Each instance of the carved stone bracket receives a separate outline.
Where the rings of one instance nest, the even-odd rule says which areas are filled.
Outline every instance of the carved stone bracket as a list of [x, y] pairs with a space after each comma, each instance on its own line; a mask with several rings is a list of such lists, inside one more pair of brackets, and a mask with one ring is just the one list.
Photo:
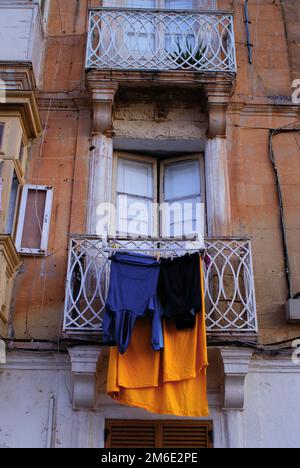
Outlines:
[[229, 103], [230, 93], [232, 89], [232, 83], [224, 83], [215, 81], [215, 83], [208, 83], [204, 85], [205, 94], [206, 94], [208, 104], [209, 122], [209, 128], [208, 135], [210, 138], [221, 137], [226, 137], [227, 117], [227, 111]]
[[88, 76], [87, 81], [90, 92], [93, 105], [93, 111], [94, 115], [93, 124], [93, 134], [106, 134], [112, 131], [112, 117], [114, 100], [118, 89], [118, 84], [113, 82], [107, 81], [99, 81], [92, 76]]
[[69, 353], [71, 360], [73, 379], [73, 408], [76, 410], [94, 410], [96, 401], [96, 376], [97, 364], [101, 356], [102, 349], [99, 347], [94, 347], [79, 347], [69, 348]]
[[248, 373], [250, 363], [253, 353], [251, 350], [237, 349], [221, 349], [220, 352], [224, 368], [223, 385], [223, 410], [230, 411], [244, 411], [245, 395], [245, 379]]

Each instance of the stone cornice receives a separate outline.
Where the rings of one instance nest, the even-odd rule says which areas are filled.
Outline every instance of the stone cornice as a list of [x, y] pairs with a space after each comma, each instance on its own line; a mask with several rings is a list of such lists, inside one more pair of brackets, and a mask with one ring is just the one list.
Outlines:
[[37, 101], [38, 106], [39, 110], [52, 111], [67, 111], [76, 112], [79, 110], [87, 110], [92, 111], [92, 106], [91, 101], [89, 97], [73, 97], [61, 96], [54, 94], [49, 95], [41, 93], [42, 94], [38, 94]]
[[31, 91], [25, 91], [7, 90], [6, 103], [1, 104], [1, 110], [6, 111], [13, 112], [17, 112], [21, 116], [22, 122], [28, 138], [35, 138], [39, 136], [42, 130], [42, 126], [37, 105], [35, 94]]
[[10, 62], [0, 62], [0, 79], [4, 80], [7, 90], [30, 91], [34, 91], [36, 88], [36, 83], [34, 74], [31, 62], [24, 62], [20, 63], [12, 61]]
[[129, 71], [115, 70], [95, 70], [90, 72], [86, 75], [88, 81], [119, 83], [119, 86], [123, 86], [130, 87], [131, 85], [135, 87], [156, 86], [173, 86], [181, 87], [202, 88], [204, 84], [211, 84], [213, 85], [217, 83], [225, 85], [232, 89], [235, 82], [235, 75], [228, 73], [201, 72], [183, 71], [182, 70], [178, 71], [174, 70], [153, 72], [149, 71], [139, 71], [133, 70]]
[[16, 351], [7, 351], [7, 361], [5, 365], [1, 366], [1, 370], [20, 370], [24, 371], [28, 370], [47, 371], [70, 371], [71, 366], [69, 356], [66, 354], [53, 354], [53, 352], [46, 353], [42, 352], [32, 351], [28, 350], [26, 354]]
[[274, 115], [286, 117], [299, 118], [300, 110], [300, 105], [295, 105], [288, 101], [282, 103], [270, 102], [270, 100], [262, 98], [263, 99], [256, 99], [251, 102], [235, 101], [229, 103], [228, 110], [228, 114], [235, 115], [250, 116], [252, 115], [257, 116], [270, 117], [270, 113]]
[[21, 264], [21, 259], [10, 236], [8, 235], [0, 234], [0, 252], [2, 252], [4, 256], [7, 266], [7, 273], [8, 277], [12, 277], [20, 266]]

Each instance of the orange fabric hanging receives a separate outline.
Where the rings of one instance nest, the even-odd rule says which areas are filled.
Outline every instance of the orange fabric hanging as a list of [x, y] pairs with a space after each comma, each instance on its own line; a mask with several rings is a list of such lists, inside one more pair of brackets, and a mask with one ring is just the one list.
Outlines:
[[164, 320], [164, 332], [165, 348], [160, 352], [153, 351], [151, 345], [151, 320], [141, 319], [136, 324], [128, 351], [123, 355], [119, 354], [117, 348], [112, 348], [110, 354], [107, 388], [107, 392], [114, 400], [126, 405], [146, 409], [152, 413], [188, 417], [205, 417], [209, 416], [207, 393], [206, 371], [208, 364], [206, 334], [203, 268], [201, 260], [202, 301], [203, 311], [197, 316], [196, 327], [192, 330], [178, 331], [173, 322], [168, 320]]

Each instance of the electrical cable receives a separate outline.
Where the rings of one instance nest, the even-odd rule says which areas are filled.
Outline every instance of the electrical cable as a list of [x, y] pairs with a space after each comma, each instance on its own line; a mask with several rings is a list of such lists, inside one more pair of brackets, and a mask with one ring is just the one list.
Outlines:
[[273, 144], [274, 137], [280, 134], [284, 133], [288, 133], [299, 132], [299, 128], [293, 128], [300, 123], [300, 121], [296, 121], [286, 126], [280, 127], [276, 129], [270, 130], [269, 145], [269, 155], [270, 159], [273, 169], [275, 177], [277, 191], [279, 204], [280, 214], [280, 222], [282, 242], [284, 259], [285, 269], [285, 273], [288, 289], [288, 299], [293, 299], [300, 294], [300, 291], [296, 293], [296, 296], [293, 294], [293, 281], [290, 258], [289, 255], [288, 242], [286, 226], [283, 196], [280, 180]]

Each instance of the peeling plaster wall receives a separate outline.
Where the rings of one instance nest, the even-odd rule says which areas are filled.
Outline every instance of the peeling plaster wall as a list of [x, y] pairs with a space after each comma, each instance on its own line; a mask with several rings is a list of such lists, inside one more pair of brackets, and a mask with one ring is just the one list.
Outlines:
[[206, 139], [207, 123], [207, 118], [203, 109], [204, 105], [204, 100], [199, 92], [182, 90], [154, 89], [149, 90], [131, 91], [121, 91], [118, 96], [114, 112], [114, 130], [116, 137], [129, 138], [142, 138], [155, 140], [168, 139], [182, 139], [186, 140], [193, 139]]

